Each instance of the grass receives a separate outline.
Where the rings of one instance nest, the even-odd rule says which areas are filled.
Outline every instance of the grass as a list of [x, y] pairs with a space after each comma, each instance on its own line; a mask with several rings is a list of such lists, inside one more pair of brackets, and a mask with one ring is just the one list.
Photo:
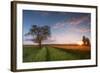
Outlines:
[[40, 51], [40, 49], [36, 47], [32, 46], [27, 46], [29, 47], [24, 46], [23, 49], [23, 62], [31, 62], [35, 61], [36, 54]]
[[62, 50], [51, 47], [46, 48], [48, 49], [50, 55], [50, 59], [51, 61], [62, 60], [69, 60], [76, 59], [75, 56], [70, 53], [67, 52]]
[[90, 59], [90, 51], [84, 51], [86, 52], [78, 50], [67, 49], [57, 48], [49, 46], [45, 46], [42, 48], [41, 49], [35, 46], [24, 46], [23, 49], [23, 62], [32, 62], [47, 61], [54, 61], [69, 60], [77, 60], [86, 59]]

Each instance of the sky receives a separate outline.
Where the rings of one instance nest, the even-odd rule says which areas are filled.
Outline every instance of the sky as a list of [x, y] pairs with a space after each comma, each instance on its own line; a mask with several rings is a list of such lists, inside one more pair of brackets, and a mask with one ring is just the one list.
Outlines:
[[75, 44], [79, 42], [80, 41], [82, 41], [82, 36], [85, 36], [89, 38], [90, 40], [91, 38], [91, 14], [89, 13], [85, 13], [69, 12], [60, 12], [56, 11], [58, 12], [50, 11], [44, 11], [28, 10], [23, 10], [23, 40], [23, 44], [37, 44], [27, 39], [32, 39], [32, 36], [24, 36], [27, 32], [28, 33], [32, 25], [42, 26], [46, 25], [50, 26], [51, 30], [51, 37], [47, 38], [49, 39], [42, 42], [44, 44]]

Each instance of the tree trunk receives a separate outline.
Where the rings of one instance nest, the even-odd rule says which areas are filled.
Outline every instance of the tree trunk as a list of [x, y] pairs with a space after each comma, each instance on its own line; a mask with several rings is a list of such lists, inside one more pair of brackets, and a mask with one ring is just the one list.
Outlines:
[[39, 41], [39, 48], [42, 48], [42, 43], [43, 42]]

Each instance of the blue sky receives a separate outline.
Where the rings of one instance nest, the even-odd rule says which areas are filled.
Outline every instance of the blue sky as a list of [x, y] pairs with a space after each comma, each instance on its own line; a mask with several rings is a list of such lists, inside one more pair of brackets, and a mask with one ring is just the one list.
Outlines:
[[41, 26], [47, 25], [51, 27], [51, 37], [47, 40], [46, 40], [42, 43], [53, 44], [73, 44], [78, 42], [82, 40], [82, 36], [84, 35], [90, 39], [91, 38], [90, 34], [91, 36], [91, 14], [89, 13], [83, 13], [67, 12], [58, 12], [48, 11], [44, 11], [28, 10], [23, 10], [23, 40], [24, 44], [37, 44], [31, 41], [26, 40], [28, 39], [32, 39], [32, 36], [24, 36], [24, 34], [28, 33], [30, 28], [31, 28], [32, 25], [36, 25]]

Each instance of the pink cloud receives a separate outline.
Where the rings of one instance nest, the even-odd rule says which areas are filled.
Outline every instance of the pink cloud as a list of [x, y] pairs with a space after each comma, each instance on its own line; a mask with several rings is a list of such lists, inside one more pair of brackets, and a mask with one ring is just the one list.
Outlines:
[[72, 19], [67, 20], [67, 23], [73, 25], [78, 25], [87, 20], [88, 20], [88, 17], [86, 16], [81, 16], [83, 17], [74, 18], [76, 17], [70, 18]]
[[66, 25], [72, 25], [76, 26], [82, 23], [83, 22], [87, 21], [88, 20], [89, 20], [87, 16], [83, 16], [76, 18], [74, 17], [68, 20], [68, 19], [65, 20], [61, 22], [59, 22], [55, 24], [54, 24], [53, 28], [55, 29], [59, 28], [57, 29], [64, 27]]
[[86, 32], [90, 32], [92, 30], [85, 28], [80, 28], [76, 29], [78, 28], [73, 28], [73, 31], [84, 33]]

